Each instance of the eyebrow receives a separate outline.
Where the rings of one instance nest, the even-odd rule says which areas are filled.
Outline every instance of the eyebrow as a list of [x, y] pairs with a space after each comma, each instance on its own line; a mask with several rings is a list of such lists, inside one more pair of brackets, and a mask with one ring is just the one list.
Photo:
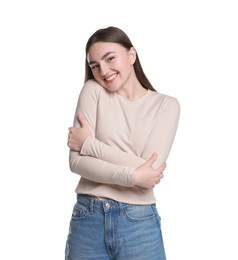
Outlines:
[[[101, 58], [100, 60], [104, 60], [107, 56], [113, 53], [116, 53], [112, 51], [108, 52], [106, 52]], [[90, 61], [89, 64], [90, 65], [97, 63], [96, 61]]]

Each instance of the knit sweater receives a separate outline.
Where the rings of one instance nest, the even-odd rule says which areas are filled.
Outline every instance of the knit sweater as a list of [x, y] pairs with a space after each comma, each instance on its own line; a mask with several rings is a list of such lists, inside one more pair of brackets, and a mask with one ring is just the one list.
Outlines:
[[155, 151], [159, 155], [152, 167], [156, 168], [166, 161], [172, 146], [176, 132], [179, 119], [180, 109], [179, 103], [176, 98], [153, 91], [147, 90], [146, 94], [136, 101], [130, 101], [120, 95], [116, 92], [109, 92], [93, 80], [89, 80], [84, 85], [79, 96], [74, 121], [74, 127], [80, 127], [77, 117], [78, 112], [82, 112], [87, 120], [91, 134], [84, 142], [80, 152], [70, 151], [69, 162], [71, 171], [81, 176], [75, 192], [79, 194], [86, 194], [94, 196], [112, 199], [121, 202], [135, 204], [151, 204], [156, 202], [153, 189], [142, 188], [134, 185], [132, 180], [132, 176], [136, 168], [146, 162]]

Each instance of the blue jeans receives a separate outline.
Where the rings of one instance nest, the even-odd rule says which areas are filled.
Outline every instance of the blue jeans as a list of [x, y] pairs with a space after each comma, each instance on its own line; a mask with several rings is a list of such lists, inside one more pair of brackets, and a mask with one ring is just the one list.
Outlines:
[[98, 200], [86, 195], [77, 195], [77, 201], [74, 207], [65, 251], [65, 260], [87, 260], [91, 259], [98, 260], [166, 260], [165, 252], [163, 242], [160, 223], [160, 219], [155, 204], [149, 205], [136, 205], [121, 203], [111, 200]]

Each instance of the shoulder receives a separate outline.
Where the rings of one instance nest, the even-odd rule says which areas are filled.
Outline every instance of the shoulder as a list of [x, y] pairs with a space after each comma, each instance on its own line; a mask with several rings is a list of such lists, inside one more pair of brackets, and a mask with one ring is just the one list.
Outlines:
[[151, 91], [151, 95], [155, 101], [156, 103], [160, 105], [160, 109], [164, 111], [173, 110], [181, 111], [180, 110], [180, 104], [177, 98], [176, 98], [172, 96], [157, 92], [153, 91]]
[[100, 91], [101, 87], [102, 88], [95, 80], [91, 79], [87, 81], [84, 83], [84, 84], [82, 89], [85, 90], [85, 89], [89, 91], [94, 91], [92, 90], [96, 91]]
[[100, 94], [102, 88], [95, 80], [91, 79], [87, 81], [86, 81], [83, 86], [81, 90], [80, 95], [84, 97], [88, 97], [97, 98]]

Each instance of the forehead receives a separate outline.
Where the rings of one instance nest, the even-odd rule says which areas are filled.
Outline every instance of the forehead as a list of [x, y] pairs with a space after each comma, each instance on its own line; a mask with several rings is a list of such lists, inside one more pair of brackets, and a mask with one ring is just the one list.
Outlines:
[[92, 60], [100, 59], [105, 53], [110, 52], [117, 53], [126, 52], [126, 49], [121, 45], [117, 43], [107, 42], [98, 42], [96, 43], [95, 43], [90, 47], [87, 55], [87, 59], [90, 60], [94, 59]]

